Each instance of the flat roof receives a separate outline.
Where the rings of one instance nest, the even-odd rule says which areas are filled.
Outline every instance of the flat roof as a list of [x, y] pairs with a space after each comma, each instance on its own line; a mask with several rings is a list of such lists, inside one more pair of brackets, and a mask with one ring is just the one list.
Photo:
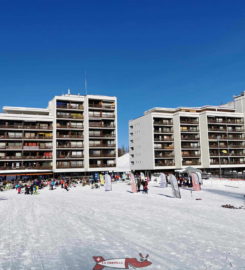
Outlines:
[[4, 106], [3, 109], [4, 112], [7, 113], [13, 113], [20, 114], [18, 113], [25, 114], [34, 114], [49, 115], [49, 109], [45, 108], [39, 108], [23, 107], [6, 106]]
[[197, 113], [205, 111], [210, 111], [229, 112], [235, 112], [235, 109], [230, 106], [232, 105], [228, 104], [224, 104], [226, 105], [214, 106], [212, 106], [208, 105], [200, 107], [182, 107], [172, 108], [156, 107], [151, 109], [144, 112], [144, 115], [151, 113], [167, 113], [186, 112], [197, 112]]

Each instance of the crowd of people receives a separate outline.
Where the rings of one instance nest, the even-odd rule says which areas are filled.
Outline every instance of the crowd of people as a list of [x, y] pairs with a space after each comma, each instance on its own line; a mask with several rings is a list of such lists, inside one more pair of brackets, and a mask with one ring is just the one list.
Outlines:
[[75, 178], [67, 177], [63, 177], [44, 179], [36, 179], [32, 180], [28, 179], [24, 179], [19, 181], [0, 181], [0, 191], [3, 191], [12, 189], [16, 189], [17, 194], [34, 195], [39, 194], [39, 191], [44, 188], [48, 188], [50, 190], [54, 190], [60, 187], [62, 189], [68, 191], [72, 188], [74, 188], [78, 185], [84, 186], [89, 185], [92, 189], [101, 187], [105, 187], [106, 192], [107, 191], [111, 190], [111, 182], [124, 181], [128, 178], [128, 174], [119, 174], [97, 173], [93, 173], [95, 174], [85, 177]]

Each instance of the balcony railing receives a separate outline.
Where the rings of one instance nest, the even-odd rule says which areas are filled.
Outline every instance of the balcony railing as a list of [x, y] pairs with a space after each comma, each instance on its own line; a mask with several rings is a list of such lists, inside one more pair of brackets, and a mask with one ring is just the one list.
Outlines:
[[222, 137], [218, 136], [209, 136], [209, 140], [220, 140], [218, 141], [223, 140], [245, 140], [245, 137], [241, 136], [220, 136]]
[[57, 149], [63, 149], [72, 148], [83, 149], [84, 145], [76, 145], [67, 144], [63, 145], [57, 145]]
[[181, 140], [184, 141], [199, 141], [200, 137], [198, 136], [181, 136]]
[[58, 155], [57, 158], [62, 159], [77, 159], [84, 158], [84, 155], [78, 155], [74, 156], [70, 155]]
[[102, 114], [104, 113], [100, 114], [89, 114], [89, 118], [115, 118], [115, 114], [110, 115], [106, 114]]
[[154, 138], [154, 141], [173, 141], [175, 140], [171, 137], [167, 138]]
[[37, 136], [13, 136], [4, 135], [0, 136], [1, 141], [3, 139], [7, 139], [22, 140], [35, 140], [39, 139], [52, 140], [52, 136], [39, 136], [41, 135]]
[[56, 105], [57, 109], [62, 109], [77, 110], [83, 110], [84, 108], [84, 106], [83, 105], [79, 105], [75, 106], [68, 104], [58, 104]]
[[115, 128], [115, 125], [113, 124], [109, 124], [97, 123], [89, 122], [89, 126], [91, 127], [95, 127], [108, 128]]
[[154, 146], [155, 149], [164, 150], [173, 150], [174, 148], [174, 146], [172, 145], [168, 146]]
[[173, 124], [173, 122], [171, 121], [165, 121], [167, 122], [159, 121], [154, 121], [154, 125], [157, 126], [172, 126]]
[[57, 134], [57, 138], [65, 138], [69, 139], [70, 138], [75, 138], [82, 139], [85, 137], [82, 135], [71, 135], [69, 134], [65, 135]]
[[106, 157], [104, 158], [109, 157], [116, 158], [116, 154], [115, 153], [113, 154], [102, 154], [104, 153], [100, 154], [91, 154], [90, 152], [89, 156], [92, 157], [96, 157], [97, 158], [102, 157]]
[[223, 124], [232, 124], [243, 125], [244, 123], [244, 121], [240, 120], [233, 121], [231, 120], [227, 120], [225, 119], [221, 121], [220, 120], [216, 121], [218, 120], [208, 118], [208, 123]]
[[186, 133], [184, 132], [189, 133], [198, 133], [199, 131], [199, 129], [191, 129], [181, 128], [181, 133]]
[[200, 145], [181, 145], [181, 148], [184, 149], [199, 149], [200, 147]]
[[167, 129], [159, 130], [155, 129], [154, 132], [156, 134], [162, 134], [169, 133], [173, 133], [173, 130], [171, 129]]
[[219, 164], [224, 165], [229, 165], [229, 164], [231, 165], [238, 164], [236, 165], [245, 164], [245, 160], [243, 161], [236, 161], [232, 160], [234, 161], [230, 160], [229, 162], [228, 158], [226, 161], [222, 160], [218, 161], [220, 160], [211, 161], [210, 164], [213, 165], [221, 165]]
[[60, 168], [83, 168], [84, 166], [84, 164], [57, 164], [57, 166], [55, 167]]
[[201, 165], [201, 162], [196, 160], [192, 161], [187, 160], [183, 160], [182, 164], [185, 165], [189, 165], [187, 166], [192, 165]]
[[32, 159], [36, 160], [39, 159], [52, 159], [52, 155], [51, 157], [49, 156], [6, 156], [4, 157], [0, 157], [1, 160], [22, 160], [29, 159], [27, 160]]
[[90, 142], [89, 147], [96, 147], [94, 148], [99, 147], [106, 147], [111, 148], [117, 146], [114, 144], [101, 144], [103, 143], [99, 144], [91, 144]]
[[85, 127], [83, 126], [78, 126], [68, 125], [70, 124], [66, 125], [57, 124], [57, 129], [82, 129]]
[[210, 152], [210, 156], [217, 156], [215, 157], [223, 156], [221, 157], [225, 156], [227, 157], [240, 156], [245, 156], [245, 154], [241, 152], [235, 153], [227, 153], [219, 152], [221, 153], [215, 152]]
[[199, 121], [196, 119], [190, 120], [192, 119], [180, 119], [180, 124], [197, 125], [199, 124]]
[[68, 119], [83, 119], [83, 115], [57, 115], [57, 118]]
[[116, 135], [115, 134], [111, 134], [99, 133], [100, 134], [96, 133], [89, 133], [89, 137], [115, 137]]
[[0, 125], [0, 129], [20, 129], [22, 130], [26, 129], [30, 130], [34, 129], [34, 130], [38, 129], [45, 130], [52, 130], [52, 126], [40, 126], [38, 125], [34, 126], [18, 125]]
[[89, 167], [94, 168], [99, 168], [102, 167], [100, 168], [109, 167], [116, 167], [116, 166], [115, 162], [114, 164], [90, 164]]
[[182, 153], [182, 157], [187, 158], [198, 158], [202, 155], [201, 154], [187, 153], [189, 154], [185, 153], [187, 154]]
[[167, 155], [163, 155], [155, 154], [155, 158], [173, 158], [174, 156], [174, 154]]
[[155, 166], [158, 167], [173, 166], [175, 166], [175, 163], [173, 162], [155, 162]]
[[111, 109], [109, 110], [114, 109], [115, 109], [115, 105], [111, 105], [99, 104], [89, 104], [89, 108], [96, 108], [107, 109]]
[[0, 170], [29, 170], [27, 169], [36, 170], [52, 170], [52, 166], [12, 166], [14, 167], [10, 166], [2, 166], [1, 165]]

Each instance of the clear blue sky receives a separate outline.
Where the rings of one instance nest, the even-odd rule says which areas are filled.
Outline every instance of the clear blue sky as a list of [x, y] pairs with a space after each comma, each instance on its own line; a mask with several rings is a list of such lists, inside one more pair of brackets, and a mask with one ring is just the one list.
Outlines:
[[233, 95], [238, 94], [245, 89], [245, 1], [222, 1], [126, 0], [92, 0], [86, 1], [60, 0], [24, 1], [0, 0], [0, 105], [46, 107], [48, 102], [53, 96], [65, 93], [67, 88], [71, 88], [72, 93], [83, 93], [83, 71], [87, 70], [88, 88], [89, 94], [101, 94], [117, 96], [119, 105], [119, 145], [128, 145], [128, 120], [140, 116], [145, 110], [158, 106], [172, 107], [183, 106], [215, 105], [229, 101]]

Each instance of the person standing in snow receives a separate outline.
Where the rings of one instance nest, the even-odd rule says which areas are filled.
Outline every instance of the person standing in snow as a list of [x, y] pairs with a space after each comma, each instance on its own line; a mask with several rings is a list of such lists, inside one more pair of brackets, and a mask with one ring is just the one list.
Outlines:
[[146, 193], [147, 195], [148, 191], [148, 182], [146, 178], [143, 182], [143, 193]]
[[139, 175], [137, 173], [136, 177], [137, 191], [138, 192], [140, 192], [141, 183], [141, 179]]
[[65, 182], [64, 187], [65, 190], [69, 191], [69, 186], [67, 182]]
[[21, 185], [19, 184], [18, 183], [17, 188], [18, 194], [21, 194]]

